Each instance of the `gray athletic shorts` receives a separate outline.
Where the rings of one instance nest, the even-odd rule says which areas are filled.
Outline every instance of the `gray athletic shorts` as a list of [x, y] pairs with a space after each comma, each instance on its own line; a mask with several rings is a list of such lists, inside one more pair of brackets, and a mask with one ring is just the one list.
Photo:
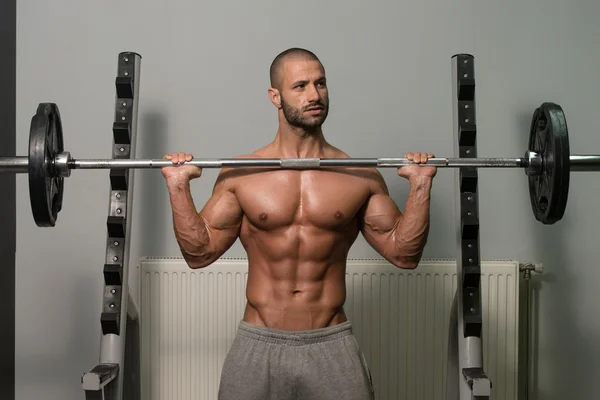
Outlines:
[[349, 321], [330, 327], [304, 331], [287, 331], [256, 326], [242, 321], [239, 325], [237, 334], [225, 359], [221, 375], [218, 400], [374, 400], [374, 391], [370, 372], [365, 359], [352, 332], [351, 325]]

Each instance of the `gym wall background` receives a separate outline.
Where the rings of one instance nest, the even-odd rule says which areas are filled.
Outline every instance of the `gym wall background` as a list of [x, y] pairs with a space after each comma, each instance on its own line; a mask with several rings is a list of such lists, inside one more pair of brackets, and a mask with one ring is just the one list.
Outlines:
[[[17, 36], [8, 41], [16, 48], [16, 94], [2, 90], [3, 113], [16, 98], [16, 129], [9, 111], [1, 126], [7, 148], [16, 137], [17, 154], [26, 154], [30, 118], [39, 102], [52, 101], [60, 105], [66, 144], [80, 158], [109, 158], [113, 118], [116, 57], [120, 51], [138, 51], [142, 56], [137, 158], [156, 158], [168, 151], [187, 151], [204, 158], [243, 155], [272, 140], [276, 127], [275, 111], [267, 98], [268, 66], [278, 52], [293, 45], [311, 49], [322, 59], [327, 71], [331, 96], [330, 116], [323, 129], [329, 141], [356, 157], [398, 157], [408, 151], [428, 151], [443, 157], [453, 153], [450, 60], [452, 53], [472, 53], [476, 58], [478, 146], [479, 156], [518, 156], [525, 150], [531, 113], [542, 101], [555, 101], [564, 108], [570, 129], [571, 153], [599, 152], [596, 118], [600, 82], [596, 77], [600, 64], [598, 16], [600, 3], [587, 0], [566, 3], [556, 0], [493, 3], [462, 0], [413, 3], [383, 0], [369, 5], [360, 1], [285, 3], [278, 1], [215, 3], [155, 0], [120, 2], [16, 0], [17, 12], [1, 13], [3, 19], [12, 14]], [[31, 217], [26, 175], [16, 175], [16, 193], [10, 194], [10, 185], [1, 187], [9, 199], [16, 195], [16, 299], [3, 317], [10, 323], [10, 310], [16, 310], [16, 399], [83, 399], [79, 378], [98, 360], [108, 181], [108, 171], [73, 172], [66, 187], [65, 208], [55, 229], [36, 228]], [[481, 252], [484, 259], [507, 258], [544, 263], [544, 274], [536, 277], [535, 368], [532, 385], [537, 399], [587, 399], [600, 397], [600, 383], [595, 378], [600, 364], [600, 303], [597, 297], [597, 193], [600, 182], [593, 173], [572, 174], [569, 201], [564, 219], [554, 226], [542, 226], [532, 218], [526, 178], [521, 170], [480, 171]], [[138, 170], [135, 178], [131, 263], [143, 255], [178, 256], [166, 190], [160, 172]], [[435, 180], [432, 201], [432, 227], [425, 257], [456, 257], [453, 170], [440, 170]], [[394, 198], [402, 209], [409, 186], [390, 169], [382, 172]], [[192, 186], [198, 208], [208, 199], [217, 171], [209, 170]], [[351, 251], [350, 257], [376, 257], [361, 237]], [[3, 67], [10, 71], [10, 55], [2, 44]], [[226, 255], [245, 256], [239, 241]], [[130, 281], [136, 295], [137, 274], [132, 267]], [[6, 244], [15, 237], [8, 223]], [[2, 284], [11, 278], [3, 264]], [[1, 293], [10, 301], [9, 289]]]

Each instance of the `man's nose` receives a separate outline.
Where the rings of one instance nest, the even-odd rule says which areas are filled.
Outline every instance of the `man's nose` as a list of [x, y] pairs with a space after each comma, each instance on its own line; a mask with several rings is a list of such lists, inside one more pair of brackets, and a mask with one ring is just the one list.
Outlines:
[[314, 102], [320, 99], [320, 94], [316, 87], [314, 85], [310, 85], [308, 88], [307, 93], [308, 101], [310, 102]]

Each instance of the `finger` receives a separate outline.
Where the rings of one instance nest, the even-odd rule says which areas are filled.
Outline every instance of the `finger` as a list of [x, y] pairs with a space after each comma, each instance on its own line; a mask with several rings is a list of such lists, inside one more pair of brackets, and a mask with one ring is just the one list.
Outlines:
[[189, 162], [190, 161], [191, 161], [193, 157], [192, 156], [191, 154], [186, 154], [185, 161]]
[[421, 161], [421, 153], [417, 152], [414, 153], [413, 161], [416, 163], [420, 163]]
[[185, 153], [181, 152], [178, 154], [178, 158], [179, 164], [183, 164], [185, 161], [185, 157], [186, 157]]
[[422, 163], [426, 163], [428, 159], [428, 154], [426, 153], [422, 153], [421, 156], [421, 161]]
[[167, 160], [171, 159], [171, 154], [167, 154], [169, 153], [166, 154], [162, 157], [165, 159], [169, 159]]
[[413, 153], [406, 153], [405, 156], [405, 158], [411, 161], [413, 160]]

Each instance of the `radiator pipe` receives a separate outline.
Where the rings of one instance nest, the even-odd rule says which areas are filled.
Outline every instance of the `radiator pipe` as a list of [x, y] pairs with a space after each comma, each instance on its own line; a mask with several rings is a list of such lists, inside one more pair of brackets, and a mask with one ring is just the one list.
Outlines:
[[526, 320], [525, 329], [526, 346], [525, 357], [525, 370], [527, 374], [526, 378], [523, 384], [524, 386], [525, 400], [530, 399], [530, 393], [529, 382], [532, 375], [530, 360], [532, 356], [531, 351], [531, 295], [531, 281], [532, 273], [542, 273], [543, 269], [541, 264], [526, 263], [520, 265], [520, 271], [523, 272], [523, 278], [525, 281], [526, 289], [525, 302], [525, 316]]
[[526, 400], [529, 400], [530, 396], [530, 390], [531, 366], [531, 321], [531, 273], [529, 270], [525, 270], [524, 276], [526, 287], [526, 323], [525, 327], [526, 331], [526, 358], [525, 362], [527, 378], [524, 383], [524, 389]]

